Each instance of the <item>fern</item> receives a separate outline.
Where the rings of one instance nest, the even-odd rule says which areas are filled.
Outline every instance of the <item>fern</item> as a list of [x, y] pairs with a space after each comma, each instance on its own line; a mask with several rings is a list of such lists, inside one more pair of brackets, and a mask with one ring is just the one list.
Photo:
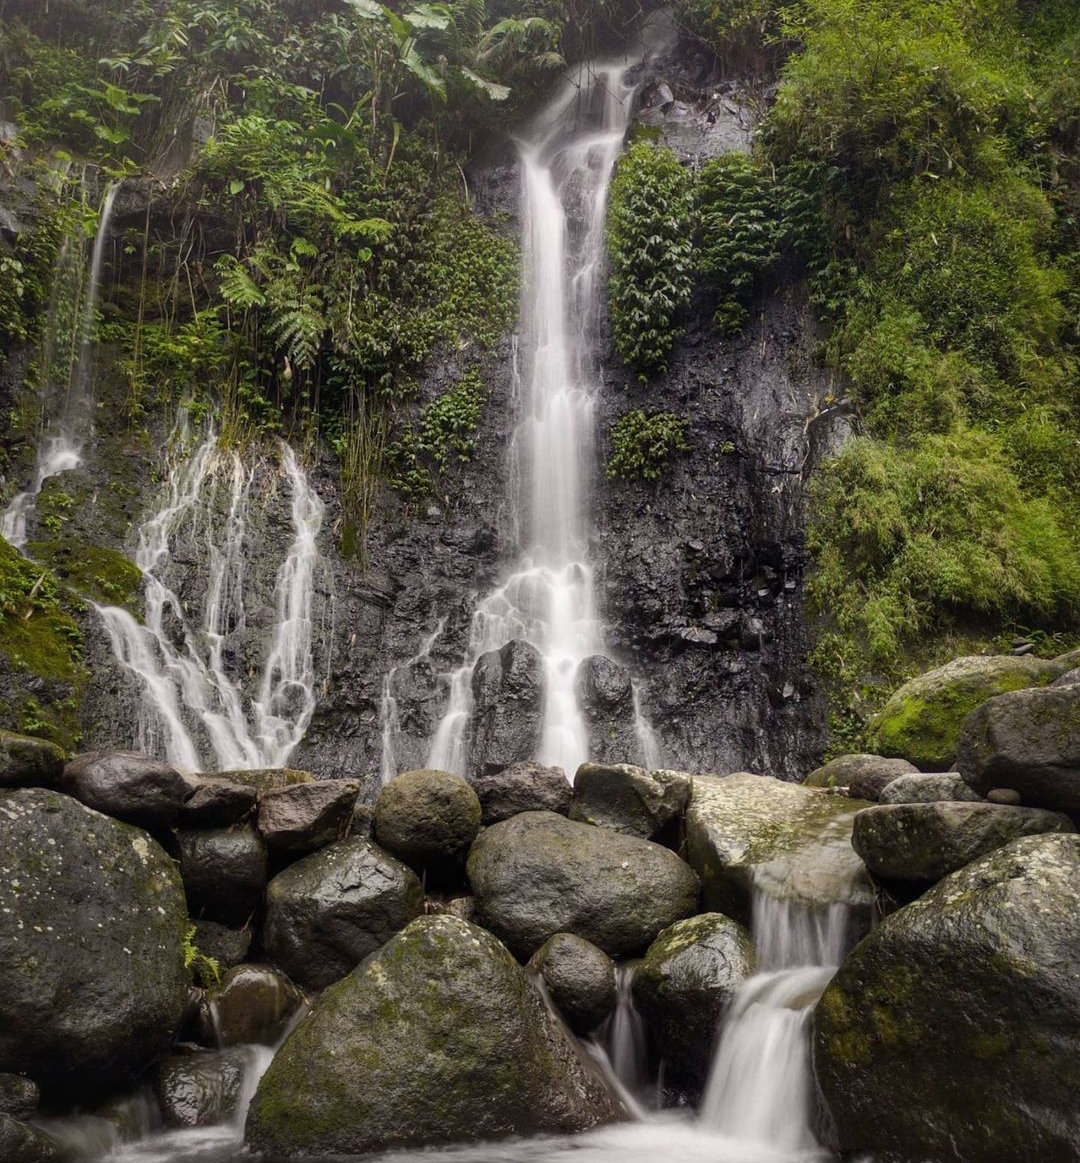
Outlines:
[[310, 370], [316, 363], [323, 336], [327, 328], [322, 301], [316, 290], [310, 287], [296, 288], [284, 277], [271, 284], [268, 296], [271, 306], [270, 318], [265, 325], [267, 333], [284, 351], [298, 371]]
[[265, 305], [266, 296], [241, 263], [233, 255], [225, 255], [217, 262], [215, 267], [220, 277], [220, 295], [227, 305], [245, 310]]

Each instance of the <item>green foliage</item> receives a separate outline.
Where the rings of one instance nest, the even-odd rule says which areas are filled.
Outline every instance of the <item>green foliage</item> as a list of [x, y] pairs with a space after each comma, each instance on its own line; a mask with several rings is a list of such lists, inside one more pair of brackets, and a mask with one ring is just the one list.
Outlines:
[[197, 930], [193, 923], [187, 923], [182, 938], [182, 951], [184, 968], [201, 988], [210, 988], [220, 984], [221, 980], [220, 966], [216, 959], [205, 954], [195, 945], [194, 940]]
[[79, 594], [99, 603], [123, 607], [134, 613], [138, 610], [140, 587], [142, 576], [137, 566], [118, 552], [104, 546], [94, 545], [69, 537], [31, 541], [27, 547], [34, 560], [47, 566], [59, 581]]
[[622, 415], [613, 425], [610, 433], [611, 449], [606, 468], [607, 477], [614, 479], [658, 481], [676, 453], [688, 450], [689, 446], [686, 440], [687, 419], [668, 412], [647, 413], [641, 410], [633, 410]]
[[668, 354], [680, 332], [677, 315], [689, 301], [692, 289], [691, 177], [672, 151], [639, 141], [621, 158], [612, 184], [608, 224], [608, 239], [611, 267], [609, 286], [610, 312], [616, 347], [621, 357], [644, 378], [647, 374], [665, 369]]

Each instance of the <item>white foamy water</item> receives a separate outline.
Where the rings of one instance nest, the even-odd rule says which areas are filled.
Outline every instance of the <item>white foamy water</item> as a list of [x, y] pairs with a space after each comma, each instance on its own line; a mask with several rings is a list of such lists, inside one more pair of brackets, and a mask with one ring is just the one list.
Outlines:
[[[144, 576], [145, 610], [142, 624], [118, 607], [97, 607], [116, 656], [139, 686], [141, 695], [137, 745], [187, 771], [283, 767], [311, 721], [316, 702], [315, 644], [324, 627], [316, 609], [315, 580], [323, 565], [317, 544], [325, 508], [288, 444], [280, 444], [281, 476], [290, 494], [291, 542], [276, 575], [273, 622], [264, 629], [270, 641], [253, 690], [248, 673], [231, 657], [230, 643], [249, 631], [247, 597], [250, 554], [265, 554], [265, 545], [253, 545], [248, 530], [255, 466], [246, 466], [238, 451], [219, 449], [213, 432], [170, 466], [164, 504], [139, 527], [135, 560]], [[207, 570], [206, 596], [199, 621], [190, 621], [186, 605], [166, 580], [167, 567], [180, 546], [185, 554], [194, 552]]]

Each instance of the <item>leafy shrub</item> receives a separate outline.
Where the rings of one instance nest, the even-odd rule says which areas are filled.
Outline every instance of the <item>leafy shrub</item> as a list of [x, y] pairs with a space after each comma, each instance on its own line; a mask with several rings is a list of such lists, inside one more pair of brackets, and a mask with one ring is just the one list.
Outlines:
[[620, 417], [611, 428], [611, 452], [608, 459], [606, 471], [609, 478], [615, 479], [656, 481], [661, 478], [674, 454], [689, 449], [686, 439], [687, 420], [669, 412], [657, 412], [649, 414], [641, 410], [633, 410]]
[[646, 374], [664, 369], [668, 353], [680, 332], [677, 313], [688, 303], [692, 290], [691, 177], [671, 150], [640, 141], [621, 159], [612, 185], [608, 224], [608, 237], [611, 266], [609, 286], [610, 312], [616, 347], [621, 357], [644, 378]]

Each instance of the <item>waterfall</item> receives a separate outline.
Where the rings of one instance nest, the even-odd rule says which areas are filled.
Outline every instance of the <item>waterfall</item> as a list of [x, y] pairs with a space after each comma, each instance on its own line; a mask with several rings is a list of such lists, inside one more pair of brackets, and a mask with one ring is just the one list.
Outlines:
[[634, 965], [621, 964], [616, 967], [616, 982], [617, 996], [616, 1007], [599, 1032], [600, 1042], [611, 1071], [624, 1096], [628, 1096], [633, 1104], [632, 1111], [643, 1118], [645, 1108], [655, 1096], [650, 1091], [646, 1035], [644, 1022], [633, 1001], [632, 990]]
[[[468, 767], [468, 727], [473, 710], [472, 675], [479, 657], [518, 638], [532, 644], [544, 661], [544, 702], [537, 760], [561, 767], [571, 776], [588, 757], [588, 736], [576, 689], [579, 665], [588, 657], [605, 653], [603, 627], [596, 608], [593, 571], [588, 559], [591, 477], [594, 465], [594, 406], [600, 378], [598, 337], [605, 255], [605, 222], [611, 175], [629, 124], [634, 87], [625, 82], [626, 65], [608, 62], [590, 64], [568, 79], [520, 147], [523, 190], [525, 273], [522, 300], [523, 411], [509, 451], [517, 479], [512, 499], [512, 524], [520, 539], [520, 559], [513, 573], [475, 606], [464, 664], [449, 676], [449, 702], [431, 742], [427, 765], [464, 774]], [[637, 732], [648, 761], [659, 761], [647, 724]]]
[[[245, 699], [245, 667], [232, 658], [234, 645], [247, 631], [247, 571], [253, 547], [247, 527], [255, 469], [246, 466], [237, 451], [219, 449], [213, 431], [188, 454], [170, 465], [165, 503], [139, 527], [135, 560], [144, 576], [145, 608], [143, 624], [117, 607], [96, 607], [118, 660], [137, 681], [141, 693], [137, 743], [143, 750], [160, 755], [183, 770], [283, 767], [309, 725], [316, 703], [315, 652], [320, 631], [315, 604], [315, 577], [324, 566], [316, 544], [325, 510], [289, 446], [281, 443], [281, 466], [291, 494], [292, 541], [277, 572], [274, 590], [274, 623], [270, 644], [253, 696]], [[167, 566], [180, 545], [205, 559], [208, 577], [201, 621], [191, 624], [186, 604], [164, 579]]]
[[[27, 523], [45, 482], [52, 477], [78, 467], [82, 462], [82, 447], [92, 416], [92, 370], [96, 316], [106, 242], [119, 183], [111, 183], [106, 187], [99, 213], [86, 284], [81, 290], [73, 367], [69, 364], [61, 409], [53, 424], [46, 429], [37, 449], [34, 478], [28, 489], [16, 495], [0, 519], [0, 535], [21, 550], [27, 543]], [[71, 276], [66, 242], [57, 261], [58, 280]], [[54, 291], [49, 320], [50, 333], [58, 324], [59, 285]], [[46, 352], [60, 345], [56, 334], [46, 334]], [[42, 387], [44, 392], [48, 386], [47, 369]], [[46, 370], [51, 361], [46, 358]]]
[[443, 617], [438, 623], [434, 631], [425, 639], [417, 653], [401, 666], [393, 667], [384, 677], [381, 699], [380, 716], [382, 727], [380, 777], [384, 785], [398, 774], [398, 769], [395, 750], [398, 736], [401, 729], [397, 698], [395, 692], [395, 683], [399, 674], [410, 669], [428, 658], [436, 642], [444, 631], [447, 619]]

